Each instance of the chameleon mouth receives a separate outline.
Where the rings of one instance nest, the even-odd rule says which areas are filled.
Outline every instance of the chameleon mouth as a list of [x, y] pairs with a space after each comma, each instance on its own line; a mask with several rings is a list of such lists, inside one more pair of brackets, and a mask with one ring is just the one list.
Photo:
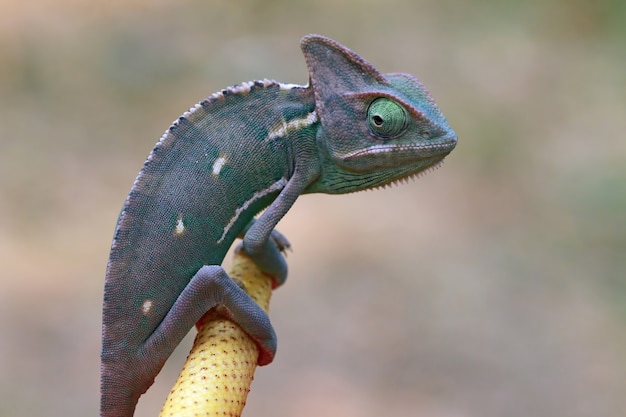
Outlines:
[[395, 170], [399, 168], [405, 172], [417, 172], [425, 170], [438, 163], [453, 150], [456, 144], [456, 140], [449, 140], [417, 145], [413, 144], [404, 145], [392, 144], [378, 144], [363, 149], [359, 149], [342, 155], [337, 159], [344, 169], [357, 173], [369, 173], [380, 170]]
[[409, 145], [393, 145], [381, 144], [368, 147], [363, 149], [359, 149], [344, 155], [342, 160], [347, 161], [372, 155], [391, 154], [406, 154], [407, 156], [427, 158], [428, 157], [443, 155], [447, 155], [453, 149], [456, 142], [440, 142], [431, 144]]

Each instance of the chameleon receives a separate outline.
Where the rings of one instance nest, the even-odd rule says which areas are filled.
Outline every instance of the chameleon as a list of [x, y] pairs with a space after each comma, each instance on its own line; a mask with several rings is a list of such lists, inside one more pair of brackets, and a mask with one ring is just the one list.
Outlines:
[[105, 417], [131, 417], [141, 395], [149, 389], [168, 357], [196, 322], [211, 309], [239, 324], [259, 347], [258, 365], [265, 365], [273, 361], [278, 339], [267, 315], [220, 266], [229, 248], [240, 237], [242, 250], [273, 280], [273, 288], [285, 283], [288, 268], [282, 252], [291, 247], [287, 239], [274, 228], [300, 195], [311, 193], [342, 194], [387, 186], [436, 168], [456, 146], [457, 136], [423, 84], [409, 74], [380, 72], [361, 56], [335, 41], [319, 35], [307, 35], [300, 40], [310, 79], [306, 85], [287, 84], [266, 79], [238, 84], [210, 95], [174, 121], [149, 154], [124, 203], [115, 229], [105, 276], [102, 328], [100, 416]]

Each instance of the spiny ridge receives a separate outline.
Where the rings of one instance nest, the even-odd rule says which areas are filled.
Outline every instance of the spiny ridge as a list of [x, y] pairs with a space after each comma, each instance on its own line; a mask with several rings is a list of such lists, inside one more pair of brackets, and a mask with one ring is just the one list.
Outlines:
[[401, 183], [408, 184], [409, 180], [413, 181], [422, 177], [436, 170], [443, 164], [444, 160], [443, 160], [421, 171], [399, 178], [393, 180], [387, 183], [371, 188], [369, 190], [380, 189], [391, 188], [396, 185], [403, 184]]

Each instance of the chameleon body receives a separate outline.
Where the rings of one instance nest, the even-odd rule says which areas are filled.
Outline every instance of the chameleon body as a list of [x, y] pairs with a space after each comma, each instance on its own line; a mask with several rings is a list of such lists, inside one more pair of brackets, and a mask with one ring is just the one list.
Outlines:
[[[101, 417], [132, 417], [138, 398], [148, 389], [169, 355], [203, 314], [213, 308], [238, 323], [260, 347], [259, 364], [271, 363], [276, 349], [276, 337], [268, 317], [219, 266], [235, 238], [243, 237], [243, 250], [279, 285], [286, 280], [287, 268], [281, 252], [290, 245], [274, 228], [300, 194], [316, 192], [338, 194], [383, 186], [413, 176], [439, 164], [456, 145], [457, 137], [421, 82], [406, 74], [382, 74], [360, 56], [334, 41], [316, 34], [303, 37], [301, 44], [309, 72], [309, 84], [301, 86], [265, 80], [241, 84], [215, 93], [183, 114], [165, 133], [149, 155], [126, 200], [117, 223], [107, 268], [104, 296], [101, 366]], [[266, 208], [256, 221], [253, 217]]]

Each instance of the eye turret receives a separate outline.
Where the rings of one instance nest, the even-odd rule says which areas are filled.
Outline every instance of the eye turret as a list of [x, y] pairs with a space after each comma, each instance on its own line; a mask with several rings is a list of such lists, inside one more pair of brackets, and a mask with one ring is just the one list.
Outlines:
[[368, 109], [368, 120], [370, 129], [373, 134], [381, 138], [386, 139], [392, 138], [398, 136], [405, 131], [407, 124], [407, 112], [400, 104], [388, 98], [383, 97], [373, 100]]

